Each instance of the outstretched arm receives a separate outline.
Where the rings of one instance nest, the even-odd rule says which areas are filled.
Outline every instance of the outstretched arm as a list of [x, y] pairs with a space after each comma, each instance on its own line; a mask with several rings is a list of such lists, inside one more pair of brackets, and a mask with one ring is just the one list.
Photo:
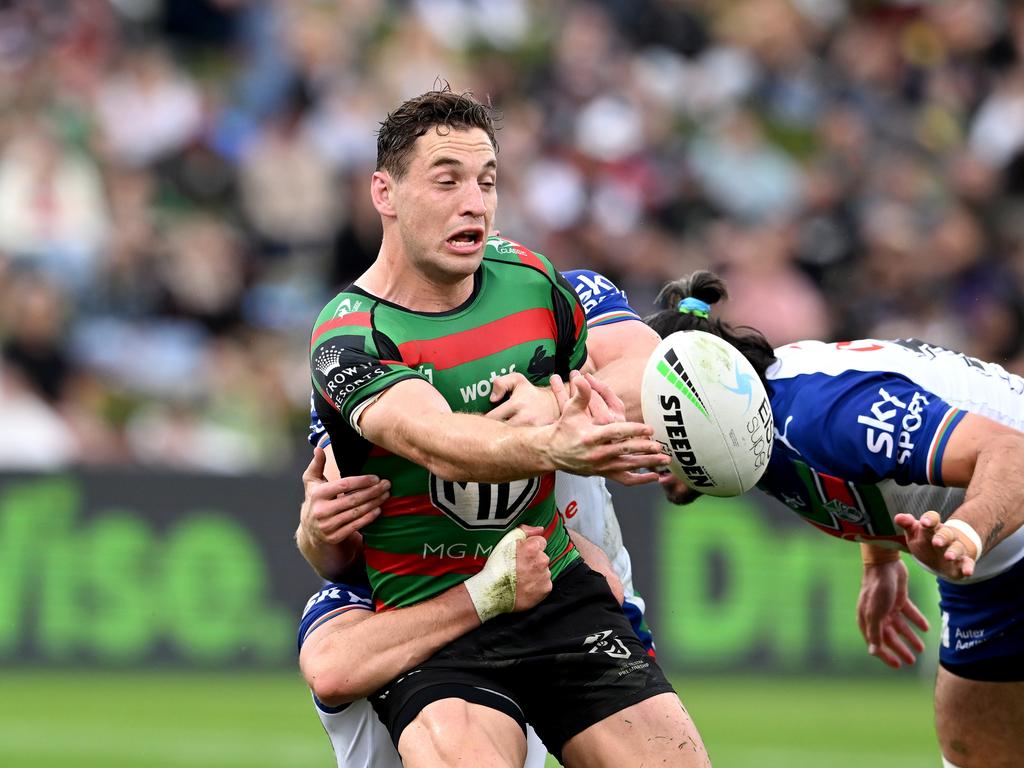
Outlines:
[[911, 629], [910, 622], [922, 631], [928, 631], [929, 625], [923, 614], [910, 599], [908, 589], [908, 572], [898, 550], [879, 547], [861, 543], [861, 556], [863, 566], [862, 583], [857, 605], [858, 626], [868, 646], [868, 653], [877, 657], [890, 667], [899, 668], [901, 663], [912, 664], [925, 647], [919, 636]]
[[300, 653], [300, 666], [307, 683], [321, 702], [329, 706], [336, 706], [367, 696], [398, 675], [426, 659], [436, 651], [495, 615], [529, 609], [551, 592], [552, 584], [541, 528], [522, 526], [509, 532], [495, 547], [481, 572], [436, 597], [416, 605], [380, 613], [358, 610], [344, 612], [314, 628], [306, 637]]
[[588, 409], [592, 389], [583, 376], [574, 372], [572, 378], [574, 393], [555, 422], [546, 426], [516, 427], [479, 415], [453, 413], [441, 394], [426, 382], [414, 379], [404, 380], [392, 386], [362, 412], [358, 425], [364, 436], [373, 443], [414, 461], [444, 480], [498, 483], [531, 477], [558, 469], [584, 475], [611, 475], [626, 470], [663, 467], [670, 460], [661, 451], [661, 446], [650, 437], [652, 430], [644, 424], [627, 422], [622, 423], [596, 424]]
[[[926, 512], [919, 521], [906, 513], [893, 518], [906, 532], [908, 547], [919, 560], [949, 578], [965, 578], [973, 574], [978, 557], [1018, 529], [1024, 522], [1024, 434], [979, 415], [967, 414], [951, 434], [942, 462], [942, 475], [945, 485], [967, 487], [965, 501], [943, 525], [936, 512]], [[978, 541], [974, 541], [970, 531], [976, 533]], [[976, 543], [982, 544], [979, 553]]]

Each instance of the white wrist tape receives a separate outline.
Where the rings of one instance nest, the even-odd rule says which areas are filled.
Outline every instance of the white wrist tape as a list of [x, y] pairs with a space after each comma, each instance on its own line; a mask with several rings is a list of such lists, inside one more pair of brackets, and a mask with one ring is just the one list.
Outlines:
[[975, 546], [976, 552], [973, 558], [976, 562], [980, 559], [983, 550], [981, 538], [974, 528], [968, 523], [960, 519], [951, 518], [944, 523], [945, 526], [952, 528], [964, 534]]
[[526, 539], [526, 533], [517, 527], [507, 533], [495, 546], [480, 572], [471, 577], [464, 582], [481, 622], [485, 622], [497, 615], [512, 611], [515, 603], [517, 581], [516, 566], [517, 542]]

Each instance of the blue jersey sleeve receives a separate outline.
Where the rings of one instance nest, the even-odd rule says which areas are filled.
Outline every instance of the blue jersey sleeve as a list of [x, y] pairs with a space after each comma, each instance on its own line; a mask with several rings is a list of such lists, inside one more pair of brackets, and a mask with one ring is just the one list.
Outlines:
[[847, 371], [839, 375], [809, 374], [778, 382], [786, 392], [777, 409], [774, 397], [772, 403], [780, 441], [813, 468], [855, 482], [875, 482], [889, 478], [902, 485], [919, 484], [942, 485], [941, 463], [949, 437], [965, 413], [901, 375], [887, 372]]
[[582, 269], [567, 271], [563, 274], [573, 287], [581, 301], [589, 328], [630, 320], [642, 320], [630, 306], [625, 293], [618, 288], [613, 282], [603, 275], [595, 271]]
[[374, 611], [374, 605], [369, 585], [357, 585], [337, 583], [328, 583], [307, 601], [298, 630], [297, 646], [299, 650], [310, 633], [322, 624], [343, 613], [354, 610]]
[[308, 437], [308, 441], [312, 446], [324, 448], [331, 444], [331, 439], [316, 410], [314, 397], [314, 393], [311, 391], [310, 402], [310, 421]]

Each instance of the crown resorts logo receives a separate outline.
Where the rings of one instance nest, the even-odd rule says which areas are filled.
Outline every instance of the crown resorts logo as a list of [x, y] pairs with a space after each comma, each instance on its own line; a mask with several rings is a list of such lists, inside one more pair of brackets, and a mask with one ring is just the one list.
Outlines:
[[325, 377], [332, 371], [340, 365], [340, 360], [341, 352], [336, 346], [332, 345], [320, 349], [314, 361], [315, 368]]

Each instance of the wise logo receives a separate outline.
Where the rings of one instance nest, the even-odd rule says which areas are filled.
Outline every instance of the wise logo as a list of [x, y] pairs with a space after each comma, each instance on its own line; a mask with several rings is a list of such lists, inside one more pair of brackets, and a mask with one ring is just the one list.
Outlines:
[[269, 568], [261, 549], [242, 523], [216, 511], [198, 509], [185, 513], [159, 532], [138, 511], [112, 508], [85, 516], [80, 488], [74, 479], [57, 477], [14, 482], [0, 488], [0, 661], [29, 657], [48, 662], [99, 660], [111, 663], [132, 663], [155, 655], [174, 656], [193, 663], [279, 663], [290, 658], [295, 612], [276, 607], [268, 598]]

